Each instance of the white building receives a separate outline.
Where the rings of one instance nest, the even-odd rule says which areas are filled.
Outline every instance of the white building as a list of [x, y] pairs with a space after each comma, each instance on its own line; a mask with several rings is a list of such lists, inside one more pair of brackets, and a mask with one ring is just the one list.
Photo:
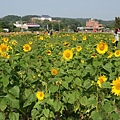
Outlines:
[[52, 17], [51, 17], [48, 15], [43, 15], [39, 17], [34, 17], [33, 16], [32, 21], [37, 20], [43, 20], [41, 21], [47, 20], [52, 21]]
[[52, 18], [48, 15], [42, 15], [41, 18], [41, 20], [47, 20], [52, 21]]
[[14, 26], [18, 27], [19, 28], [25, 29], [32, 28], [36, 28], [34, 27], [39, 28], [40, 26], [40, 25], [32, 23], [26, 23], [22, 24], [22, 23], [17, 22], [13, 24], [15, 25]]

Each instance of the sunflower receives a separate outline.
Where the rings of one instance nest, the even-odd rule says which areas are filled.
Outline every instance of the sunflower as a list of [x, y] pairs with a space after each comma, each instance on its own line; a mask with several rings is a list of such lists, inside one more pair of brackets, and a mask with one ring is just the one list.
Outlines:
[[120, 57], [120, 50], [116, 50], [114, 54], [116, 58], [117, 57]]
[[69, 60], [73, 58], [73, 51], [68, 49], [63, 52], [63, 57], [65, 60]]
[[72, 36], [72, 40], [75, 41], [76, 41], [76, 37]]
[[105, 54], [108, 50], [108, 44], [106, 43], [101, 41], [99, 44], [98, 43], [96, 49], [99, 54]]
[[39, 36], [41, 37], [38, 39], [43, 40], [44, 39], [43, 36]]
[[24, 44], [23, 49], [26, 53], [27, 52], [31, 50], [31, 46], [28, 44]]
[[93, 54], [92, 53], [91, 58], [96, 58], [97, 56], [97, 54]]
[[3, 38], [4, 42], [8, 42], [9, 39], [6, 37]]
[[76, 49], [79, 53], [82, 49], [82, 47], [81, 46], [77, 46]]
[[111, 58], [113, 56], [113, 52], [108, 51], [110, 52], [108, 52], [108, 57], [106, 58]]
[[0, 46], [0, 52], [5, 52], [9, 50], [8, 46], [6, 44], [2, 43]]
[[107, 81], [107, 80], [106, 76], [102, 75], [104, 76], [100, 76], [98, 79], [97, 83], [100, 88], [102, 88], [102, 83]]
[[31, 41], [29, 41], [30, 46], [32, 44], [34, 43]]
[[114, 95], [120, 96], [120, 77], [117, 77], [119, 78], [115, 78], [117, 79], [112, 81], [112, 86], [113, 84], [111, 92], [115, 94]]
[[70, 46], [70, 43], [68, 42], [64, 42], [64, 47], [66, 47]]
[[1, 53], [1, 57], [3, 57], [9, 59], [10, 57], [11, 56], [3, 52]]
[[83, 60], [81, 60], [81, 63], [84, 64], [86, 62]]
[[43, 100], [45, 95], [44, 94], [44, 93], [40, 91], [39, 90], [36, 94], [37, 99], [39, 100]]
[[12, 42], [12, 45], [16, 45], [17, 43], [16, 39], [15, 41], [14, 39]]
[[47, 55], [51, 55], [51, 51], [49, 50], [46, 51]]
[[56, 76], [58, 74], [58, 70], [56, 68], [52, 68], [51, 73], [52, 75]]
[[86, 40], [86, 36], [85, 34], [82, 38], [82, 40]]
[[116, 41], [115, 37], [113, 40], [112, 38], [112, 43], [115, 43]]

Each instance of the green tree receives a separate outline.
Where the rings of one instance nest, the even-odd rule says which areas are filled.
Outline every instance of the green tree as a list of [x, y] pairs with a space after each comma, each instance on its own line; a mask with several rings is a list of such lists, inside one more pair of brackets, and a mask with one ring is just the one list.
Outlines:
[[120, 28], [120, 17], [115, 17], [115, 28]]

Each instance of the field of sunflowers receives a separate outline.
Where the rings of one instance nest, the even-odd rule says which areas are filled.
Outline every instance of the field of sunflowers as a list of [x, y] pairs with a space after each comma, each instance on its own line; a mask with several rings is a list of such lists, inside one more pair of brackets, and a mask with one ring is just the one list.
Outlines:
[[120, 120], [120, 42], [117, 48], [115, 46], [114, 34], [104, 33], [55, 33], [51, 36], [43, 33], [37, 35], [33, 33], [12, 33], [5, 35], [1, 34], [0, 37], [0, 120]]

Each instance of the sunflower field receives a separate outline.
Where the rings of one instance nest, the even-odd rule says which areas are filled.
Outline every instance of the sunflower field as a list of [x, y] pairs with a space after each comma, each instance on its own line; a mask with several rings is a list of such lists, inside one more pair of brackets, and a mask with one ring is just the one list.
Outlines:
[[0, 35], [0, 120], [120, 120], [120, 42], [117, 48], [115, 46], [114, 34], [102, 33], [53, 33], [52, 37], [42, 33], [39, 35], [32, 33], [13, 33], [6, 35]]

